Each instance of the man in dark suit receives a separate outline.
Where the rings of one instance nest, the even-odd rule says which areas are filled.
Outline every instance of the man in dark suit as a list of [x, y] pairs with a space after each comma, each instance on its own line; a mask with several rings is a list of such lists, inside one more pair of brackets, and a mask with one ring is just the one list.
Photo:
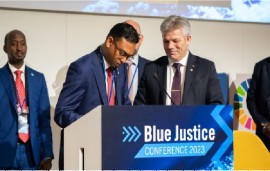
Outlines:
[[[126, 23], [117, 23], [110, 31], [106, 38], [105, 42], [101, 45], [93, 52], [82, 57], [70, 64], [65, 81], [56, 106], [54, 120], [63, 129], [99, 105], [121, 105], [130, 104], [129, 100], [126, 96], [127, 86], [125, 81], [126, 71], [125, 65], [120, 65], [126, 62], [126, 59], [134, 55], [136, 45], [139, 41], [139, 37], [135, 29], [130, 25]], [[63, 169], [63, 163], [61, 163], [62, 159], [60, 159], [60, 169]], [[110, 75], [109, 70], [114, 77], [108, 81]], [[63, 151], [63, 146], [59, 148]], [[60, 157], [64, 157], [60, 153]]]
[[256, 124], [256, 133], [260, 138], [268, 149], [270, 152], [270, 57], [268, 57], [256, 63], [248, 91], [246, 100], [248, 109], [253, 119]]
[[147, 62], [151, 62], [147, 59], [146, 59], [138, 54], [139, 49], [142, 43], [143, 43], [144, 37], [141, 31], [140, 25], [135, 21], [133, 20], [126, 20], [125, 22], [133, 26], [139, 35], [139, 41], [136, 46], [136, 52], [133, 56], [132, 58], [127, 58], [129, 59], [125, 62], [128, 64], [127, 69], [127, 73], [128, 89], [127, 94], [132, 104], [133, 104], [137, 91], [139, 82], [143, 72], [144, 66]]
[[51, 161], [53, 158], [52, 135], [50, 123], [50, 107], [47, 89], [44, 75], [36, 71], [25, 65], [24, 60], [27, 51], [27, 47], [25, 35], [20, 30], [13, 30], [6, 35], [4, 45], [4, 50], [8, 57], [8, 63], [0, 69], [0, 100], [1, 98], [0, 108], [0, 169], [6, 169], [27, 170], [38, 169], [47, 170], [51, 168]]
[[192, 54], [188, 48], [191, 41], [190, 28], [189, 21], [185, 18], [178, 16], [168, 16], [162, 23], [160, 28], [162, 35], [164, 49], [167, 55], [145, 65], [143, 73], [135, 100], [134, 104], [139, 105], [143, 104], [154, 105], [172, 105], [174, 104], [179, 105], [183, 104], [190, 105], [221, 104], [223, 104], [223, 97], [216, 71], [214, 63], [208, 60]]

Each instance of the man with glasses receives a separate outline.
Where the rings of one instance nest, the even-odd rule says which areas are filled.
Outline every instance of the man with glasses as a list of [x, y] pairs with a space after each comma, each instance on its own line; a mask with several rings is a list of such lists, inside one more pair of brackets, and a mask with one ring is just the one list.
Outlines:
[[[82, 57], [70, 64], [63, 87], [58, 100], [55, 111], [54, 120], [60, 127], [64, 128], [84, 115], [99, 105], [118, 105], [131, 104], [127, 97], [126, 99], [125, 93], [127, 90], [125, 79], [126, 71], [125, 65], [120, 65], [126, 62], [127, 58], [133, 56], [136, 52], [136, 45], [139, 40], [139, 36], [134, 28], [130, 25], [126, 23], [118, 23], [112, 27], [103, 44], [97, 47], [97, 49], [90, 53]], [[59, 169], [63, 169], [62, 166], [60, 158], [60, 165]]]

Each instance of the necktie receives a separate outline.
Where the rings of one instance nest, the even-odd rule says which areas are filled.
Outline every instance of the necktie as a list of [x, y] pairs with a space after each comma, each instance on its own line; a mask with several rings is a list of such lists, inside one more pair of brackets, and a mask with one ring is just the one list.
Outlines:
[[[25, 89], [22, 81], [21, 78], [22, 71], [18, 70], [16, 72], [15, 70], [16, 78], [15, 82], [16, 88], [18, 101], [19, 113], [20, 115], [25, 109], [26, 111], [27, 103], [26, 105], [26, 100]], [[29, 137], [29, 133], [25, 134], [27, 133], [19, 133], [19, 137], [23, 142], [27, 142], [30, 136]]]
[[174, 75], [173, 80], [171, 91], [172, 104], [175, 103], [174, 105], [180, 105], [181, 103], [181, 73], [180, 69], [181, 65], [180, 63], [174, 63], [173, 66], [176, 70]]
[[128, 60], [126, 62], [128, 65], [128, 83], [129, 93], [128, 95], [131, 102], [133, 104], [134, 99], [133, 86], [132, 79], [133, 81], [133, 73], [132, 68], [133, 62]]
[[108, 97], [108, 101], [110, 106], [114, 106], [115, 104], [115, 94], [113, 86], [113, 69], [114, 68], [110, 67], [106, 69], [107, 73], [107, 83], [108, 91], [107, 89], [108, 95], [107, 95]]

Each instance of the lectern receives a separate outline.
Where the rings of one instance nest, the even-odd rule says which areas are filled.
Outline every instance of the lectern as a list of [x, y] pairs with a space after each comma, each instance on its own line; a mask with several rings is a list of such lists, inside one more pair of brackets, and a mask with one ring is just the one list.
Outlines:
[[65, 129], [64, 142], [64, 154], [65, 164], [64, 169], [73, 170], [172, 170], [219, 170], [233, 170], [233, 134], [232, 130], [233, 126], [233, 110], [231, 105], [208, 105], [206, 106], [117, 106], [113, 107], [109, 106], [99, 106], [85, 115]]

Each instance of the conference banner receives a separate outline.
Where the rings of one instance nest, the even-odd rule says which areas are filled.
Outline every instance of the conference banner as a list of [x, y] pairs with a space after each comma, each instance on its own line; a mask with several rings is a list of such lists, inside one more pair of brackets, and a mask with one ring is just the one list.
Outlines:
[[231, 105], [209, 105], [205, 106], [123, 106], [102, 108], [102, 169], [105, 170], [233, 170], [233, 110]]

